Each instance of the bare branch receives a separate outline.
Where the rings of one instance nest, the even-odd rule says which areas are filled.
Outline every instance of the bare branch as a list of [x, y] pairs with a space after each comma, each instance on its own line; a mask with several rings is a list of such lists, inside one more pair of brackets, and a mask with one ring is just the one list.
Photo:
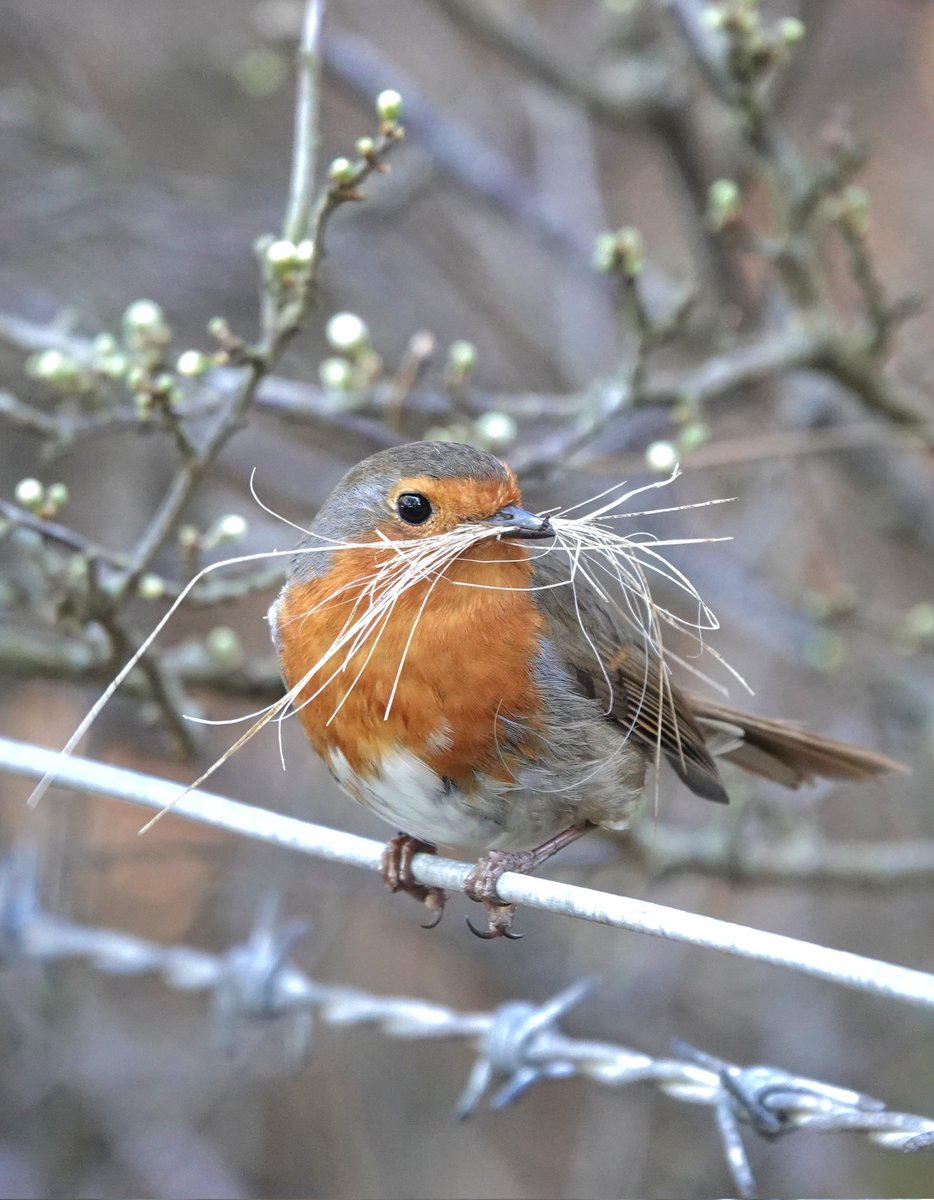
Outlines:
[[934, 841], [844, 843], [828, 842], [813, 830], [784, 840], [770, 838], [767, 846], [752, 839], [736, 841], [734, 837], [709, 829], [680, 829], [650, 821], [637, 825], [629, 835], [648, 871], [657, 877], [684, 873], [714, 876], [757, 885], [797, 885], [867, 889], [902, 887], [917, 888], [934, 883]]
[[320, 61], [320, 40], [326, 0], [307, 0], [298, 55], [298, 77], [291, 175], [288, 202], [282, 228], [284, 238], [296, 244], [308, 236], [310, 216], [314, 200], [317, 152], [319, 139], [318, 126], [318, 108]]

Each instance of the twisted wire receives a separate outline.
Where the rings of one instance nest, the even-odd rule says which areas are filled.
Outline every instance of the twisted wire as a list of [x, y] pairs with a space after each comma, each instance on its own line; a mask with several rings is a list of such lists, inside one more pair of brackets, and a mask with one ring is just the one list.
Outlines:
[[454, 1112], [462, 1120], [484, 1105], [501, 1110], [541, 1081], [582, 1077], [611, 1088], [649, 1082], [674, 1100], [711, 1107], [736, 1189], [744, 1197], [758, 1194], [741, 1134], [745, 1127], [770, 1140], [795, 1131], [859, 1133], [885, 1149], [909, 1152], [934, 1148], [934, 1119], [891, 1110], [874, 1097], [765, 1065], [736, 1066], [676, 1040], [668, 1057], [655, 1057], [623, 1045], [570, 1037], [560, 1031], [560, 1018], [592, 991], [592, 981], [577, 982], [546, 1002], [509, 1001], [488, 1012], [462, 1012], [417, 998], [373, 995], [356, 989], [317, 982], [291, 962], [291, 952], [308, 925], [281, 919], [276, 901], [264, 900], [247, 940], [218, 955], [184, 946], [162, 945], [112, 929], [80, 924], [45, 911], [39, 900], [39, 858], [30, 847], [19, 847], [0, 862], [0, 962], [82, 960], [107, 975], [156, 975], [172, 989], [211, 992], [223, 1040], [233, 1046], [240, 1021], [284, 1021], [297, 1054], [305, 1056], [315, 1018], [336, 1028], [374, 1025], [387, 1036], [404, 1039], [461, 1039], [469, 1043], [476, 1057]]

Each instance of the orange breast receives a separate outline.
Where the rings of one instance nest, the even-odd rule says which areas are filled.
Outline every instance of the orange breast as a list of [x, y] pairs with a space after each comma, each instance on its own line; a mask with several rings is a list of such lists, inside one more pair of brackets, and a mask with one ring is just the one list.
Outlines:
[[[468, 791], [474, 771], [511, 782], [510, 756], [523, 743], [535, 738], [540, 725], [540, 700], [531, 672], [544, 624], [528, 590], [532, 567], [524, 546], [492, 540], [474, 546], [449, 565], [426, 599], [430, 581], [419, 582], [401, 596], [381, 631], [377, 628], [346, 662], [346, 648], [318, 669], [294, 702], [314, 749], [324, 757], [339, 750], [354, 773], [365, 777], [375, 775], [382, 754], [403, 744], [436, 771]], [[288, 687], [294, 687], [328, 652], [348, 624], [364, 612], [363, 590], [385, 552], [363, 548], [335, 553], [333, 569], [323, 578], [285, 588], [276, 617], [281, 667]], [[405, 660], [387, 717], [387, 708], [403, 654]]]

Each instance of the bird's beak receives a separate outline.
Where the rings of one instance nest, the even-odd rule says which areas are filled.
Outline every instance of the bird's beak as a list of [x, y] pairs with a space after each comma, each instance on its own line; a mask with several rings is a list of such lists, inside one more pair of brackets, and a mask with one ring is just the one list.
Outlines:
[[501, 537], [510, 537], [526, 539], [534, 539], [555, 537], [555, 530], [547, 518], [535, 515], [520, 507], [511, 505], [501, 509], [482, 523], [497, 529]]

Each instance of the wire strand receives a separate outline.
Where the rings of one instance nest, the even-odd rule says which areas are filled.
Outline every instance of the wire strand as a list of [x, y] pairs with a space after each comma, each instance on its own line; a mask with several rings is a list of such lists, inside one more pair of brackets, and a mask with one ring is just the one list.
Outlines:
[[[859, 991], [934, 1009], [934, 975], [837, 949], [624, 896], [508, 872], [497, 883], [500, 900], [716, 950], [747, 959], [764, 962]], [[180, 784], [75, 756], [62, 763], [56, 753], [28, 743], [0, 737], [0, 768], [28, 778], [41, 777], [54, 767], [58, 771], [55, 787], [87, 790], [160, 811], [169, 807], [178, 816], [321, 858], [377, 871], [384, 847], [379, 842], [282, 815], [195, 788], [180, 798]], [[473, 864], [422, 854], [413, 856], [413, 874], [421, 884], [461, 892]]]
[[592, 981], [579, 981], [543, 1004], [512, 999], [489, 1012], [463, 1012], [417, 998], [377, 995], [312, 979], [291, 961], [291, 953], [308, 924], [280, 919], [278, 900], [265, 898], [248, 939], [220, 954], [153, 942], [112, 929], [84, 925], [46, 912], [41, 905], [39, 858], [29, 846], [21, 846], [0, 860], [0, 962], [83, 960], [101, 972], [120, 976], [154, 974], [175, 990], [212, 992], [222, 1042], [232, 1051], [242, 1020], [284, 1020], [295, 1056], [305, 1059], [314, 1016], [334, 1027], [376, 1026], [385, 1036], [407, 1040], [460, 1039], [469, 1043], [476, 1057], [453, 1113], [463, 1120], [483, 1105], [497, 1110], [509, 1106], [540, 1081], [580, 1077], [611, 1088], [647, 1082], [677, 1101], [714, 1108], [715, 1123], [738, 1195], [759, 1196], [740, 1131], [747, 1126], [769, 1140], [799, 1130], [860, 1133], [880, 1147], [909, 1153], [934, 1147], [934, 1120], [919, 1115], [892, 1111], [874, 1097], [763, 1065], [739, 1067], [676, 1040], [668, 1057], [654, 1057], [631, 1047], [565, 1036], [559, 1020], [593, 990]]

